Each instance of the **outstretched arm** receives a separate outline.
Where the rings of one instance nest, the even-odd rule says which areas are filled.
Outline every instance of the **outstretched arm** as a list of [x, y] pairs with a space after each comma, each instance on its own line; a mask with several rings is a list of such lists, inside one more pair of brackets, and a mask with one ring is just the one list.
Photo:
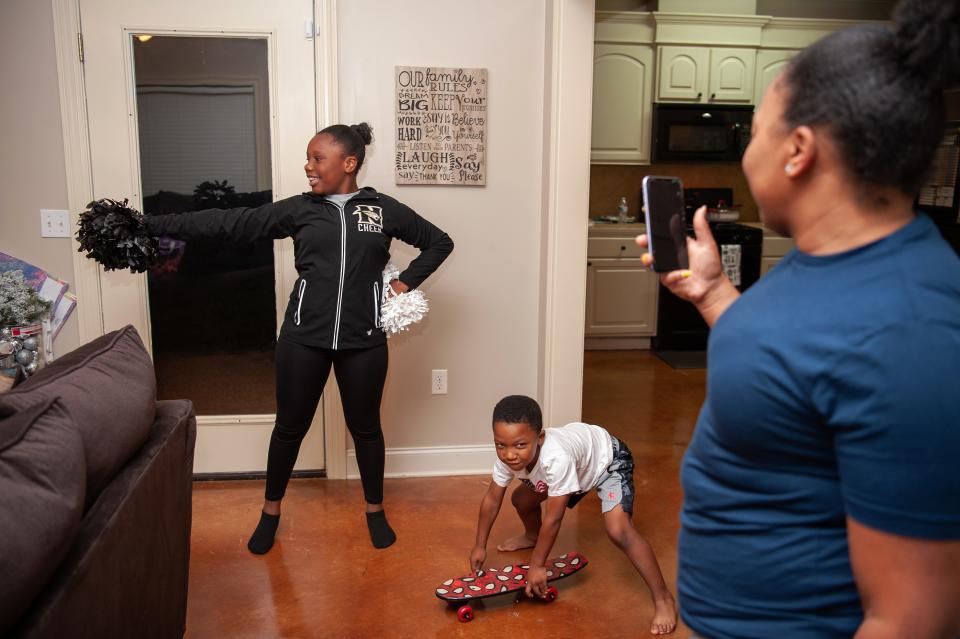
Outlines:
[[243, 243], [263, 239], [278, 239], [293, 235], [298, 198], [294, 197], [253, 208], [211, 209], [176, 214], [145, 216], [144, 221], [148, 231], [155, 236], [166, 235], [183, 239], [208, 239]]
[[471, 552], [470, 563], [472, 571], [480, 570], [486, 558], [486, 547], [491, 529], [498, 515], [507, 488], [499, 485], [495, 481], [491, 481], [490, 485], [481, 503], [479, 515], [475, 545]]
[[526, 593], [528, 597], [545, 597], [547, 590], [547, 577], [545, 564], [558, 534], [570, 495], [549, 496], [546, 501], [546, 508], [536, 545], [532, 554], [527, 579]]

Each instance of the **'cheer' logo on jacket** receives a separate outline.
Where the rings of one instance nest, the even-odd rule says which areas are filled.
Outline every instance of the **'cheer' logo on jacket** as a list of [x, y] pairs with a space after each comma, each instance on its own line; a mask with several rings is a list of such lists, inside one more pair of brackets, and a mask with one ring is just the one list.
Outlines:
[[357, 217], [358, 231], [374, 232], [378, 233], [382, 232], [383, 219], [382, 218], [382, 208], [378, 206], [366, 205], [356, 205], [353, 215]]

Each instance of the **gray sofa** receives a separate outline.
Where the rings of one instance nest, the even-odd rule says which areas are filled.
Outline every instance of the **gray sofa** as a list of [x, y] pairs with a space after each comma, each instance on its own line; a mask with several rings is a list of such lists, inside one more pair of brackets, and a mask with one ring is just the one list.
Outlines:
[[153, 365], [135, 329], [129, 326], [92, 341], [52, 363], [10, 391], [0, 394], [0, 576], [0, 636], [22, 638], [181, 638], [185, 629], [191, 520], [191, 490], [196, 421], [192, 404], [185, 400], [156, 402]]

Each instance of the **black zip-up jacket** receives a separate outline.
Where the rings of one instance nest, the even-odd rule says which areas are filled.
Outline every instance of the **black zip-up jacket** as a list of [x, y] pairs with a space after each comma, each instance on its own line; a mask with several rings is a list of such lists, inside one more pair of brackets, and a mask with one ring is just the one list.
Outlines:
[[420, 249], [420, 254], [398, 278], [411, 289], [415, 289], [440, 266], [453, 249], [453, 242], [448, 235], [400, 202], [366, 186], [341, 207], [323, 196], [309, 192], [255, 208], [213, 209], [186, 213], [144, 217], [147, 228], [152, 235], [166, 235], [188, 240], [201, 238], [226, 241], [247, 242], [265, 238], [279, 239], [289, 237], [294, 238], [295, 264], [299, 276], [291, 293], [279, 338], [306, 345], [336, 349], [365, 348], [384, 344], [386, 337], [380, 326], [382, 272], [388, 261], [391, 242], [394, 237]]

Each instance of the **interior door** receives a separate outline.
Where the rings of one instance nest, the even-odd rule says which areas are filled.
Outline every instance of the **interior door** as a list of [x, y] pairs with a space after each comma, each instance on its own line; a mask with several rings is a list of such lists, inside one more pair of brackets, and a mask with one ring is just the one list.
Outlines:
[[[286, 0], [276, 3], [248, 0], [80, 0], [94, 196], [126, 199], [144, 214], [179, 214], [197, 209], [254, 206], [307, 190], [303, 169], [305, 147], [317, 124], [312, 0]], [[101, 302], [106, 330], [133, 323], [154, 357], [160, 399], [190, 398], [199, 413], [195, 473], [262, 471], [275, 414], [273, 346], [296, 275], [294, 265], [291, 239], [246, 244], [161, 238], [161, 261], [146, 274], [100, 271]], [[297, 470], [324, 468], [322, 410], [301, 449]]]

